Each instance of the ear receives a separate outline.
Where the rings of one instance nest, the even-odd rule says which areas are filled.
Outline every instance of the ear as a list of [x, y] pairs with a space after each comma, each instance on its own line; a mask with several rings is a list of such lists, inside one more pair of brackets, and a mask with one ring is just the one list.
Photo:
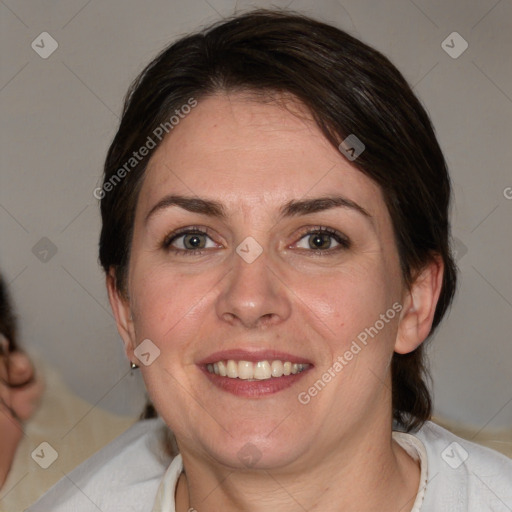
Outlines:
[[111, 267], [106, 277], [106, 284], [110, 303], [116, 322], [118, 331], [124, 343], [126, 355], [131, 362], [137, 362], [133, 352], [136, 346], [136, 339], [134, 325], [130, 308], [129, 299], [118, 289], [116, 276], [114, 267]]
[[413, 351], [425, 340], [430, 332], [437, 304], [442, 288], [444, 265], [442, 258], [436, 255], [417, 275], [409, 290], [405, 291], [402, 303], [403, 308], [399, 324], [394, 352], [405, 354]]

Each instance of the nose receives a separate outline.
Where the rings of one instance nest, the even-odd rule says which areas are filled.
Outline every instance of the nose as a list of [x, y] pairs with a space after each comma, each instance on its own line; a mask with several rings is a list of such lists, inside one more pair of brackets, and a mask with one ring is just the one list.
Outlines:
[[265, 249], [256, 260], [249, 263], [235, 252], [233, 256], [233, 267], [222, 282], [223, 288], [217, 299], [216, 307], [219, 318], [233, 325], [243, 326], [247, 328], [268, 327], [281, 323], [289, 317], [291, 312], [290, 293], [289, 289], [277, 270], [277, 265], [273, 265]]

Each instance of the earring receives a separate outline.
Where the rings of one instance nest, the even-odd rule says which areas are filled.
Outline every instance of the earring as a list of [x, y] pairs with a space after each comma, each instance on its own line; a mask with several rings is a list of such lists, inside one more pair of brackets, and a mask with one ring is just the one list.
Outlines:
[[130, 366], [131, 370], [138, 369], [139, 367], [136, 363], [132, 362], [130, 362]]

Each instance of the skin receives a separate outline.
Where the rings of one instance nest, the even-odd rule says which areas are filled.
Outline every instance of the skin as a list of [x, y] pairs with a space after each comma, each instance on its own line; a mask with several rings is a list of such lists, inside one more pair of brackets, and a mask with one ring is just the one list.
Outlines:
[[[179, 479], [176, 495], [177, 511], [196, 510], [254, 511], [357, 510], [386, 512], [411, 509], [419, 484], [419, 466], [391, 438], [391, 396], [390, 363], [394, 351], [406, 354], [418, 346], [429, 333], [441, 286], [442, 264], [437, 260], [425, 267], [409, 290], [403, 282], [390, 218], [379, 187], [329, 144], [301, 106], [291, 100], [261, 103], [247, 94], [218, 94], [202, 100], [173, 131], [152, 157], [137, 205], [126, 294], [120, 293], [111, 272], [107, 278], [109, 296], [129, 359], [138, 362], [132, 350], [147, 337], [160, 349], [160, 356], [149, 366], [140, 365], [147, 388], [158, 411], [176, 436], [186, 471]], [[311, 361], [314, 366], [295, 386], [263, 398], [238, 397], [212, 386], [196, 363], [215, 351], [232, 348], [281, 350]], [[307, 406], [298, 402], [297, 395], [312, 386], [364, 329], [372, 326], [397, 301], [403, 308]], [[306, 215], [280, 219], [277, 211], [287, 201], [324, 196], [339, 193], [368, 211], [370, 218], [351, 208], [335, 208]], [[161, 209], [145, 221], [153, 206], [170, 193], [214, 199], [223, 203], [229, 215], [226, 221], [172, 207]], [[181, 255], [162, 249], [162, 241], [176, 229], [191, 226], [210, 229], [203, 255]], [[323, 256], [311, 247], [306, 231], [321, 226], [337, 230], [351, 241], [347, 249], [326, 235]], [[248, 235], [256, 239], [264, 252], [249, 265], [234, 250]], [[247, 468], [237, 455], [250, 442], [261, 457], [255, 467]], [[173, 242], [174, 248], [185, 250], [183, 236]]]
[[[36, 374], [34, 379], [25, 386], [17, 388], [10, 388], [0, 381], [0, 438], [1, 442], [0, 459], [0, 489], [3, 485], [10, 469], [19, 443], [23, 435], [22, 427], [20, 421], [27, 421], [36, 410], [43, 392], [44, 385], [40, 376]], [[34, 373], [34, 368], [30, 360], [23, 352], [11, 352], [9, 356], [9, 374], [11, 384], [15, 385], [29, 381]], [[16, 417], [11, 414], [13, 410]]]

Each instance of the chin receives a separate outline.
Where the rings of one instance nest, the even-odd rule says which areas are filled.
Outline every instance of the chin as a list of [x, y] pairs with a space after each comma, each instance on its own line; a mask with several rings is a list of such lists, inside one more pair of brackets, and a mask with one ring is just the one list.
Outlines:
[[297, 432], [297, 436], [285, 431], [278, 435], [269, 436], [270, 429], [265, 429], [265, 434], [254, 430], [248, 433], [236, 433], [231, 431], [229, 435], [225, 431], [219, 440], [208, 439], [206, 443], [201, 443], [210, 457], [217, 462], [233, 470], [273, 470], [293, 464], [300, 456], [303, 451], [301, 447], [307, 446], [307, 442]]

